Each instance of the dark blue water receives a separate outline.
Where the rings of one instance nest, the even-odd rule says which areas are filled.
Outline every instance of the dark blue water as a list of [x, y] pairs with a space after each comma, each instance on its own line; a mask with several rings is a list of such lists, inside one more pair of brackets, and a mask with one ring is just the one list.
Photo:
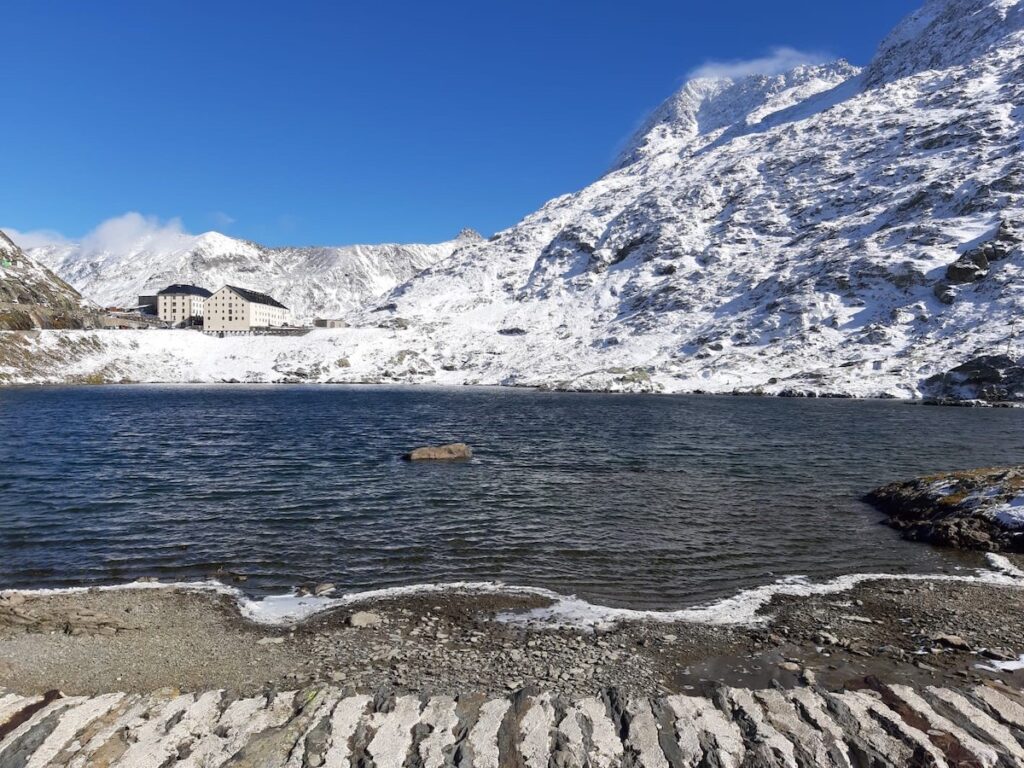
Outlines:
[[[858, 497], [879, 483], [939, 470], [1024, 461], [1024, 410], [928, 408], [890, 402], [560, 394], [515, 390], [252, 386], [204, 387], [0, 388], [0, 588], [120, 582], [143, 576], [190, 580], [225, 571], [248, 576], [241, 588], [256, 594], [279, 592], [303, 582], [331, 580], [345, 590], [453, 580], [498, 580], [574, 593], [604, 604], [665, 608], [694, 604], [794, 573], [819, 578], [850, 572], [931, 572], [981, 562], [900, 539]], [[460, 439], [473, 444], [477, 457], [468, 464], [409, 464], [398, 457], [412, 447]]]

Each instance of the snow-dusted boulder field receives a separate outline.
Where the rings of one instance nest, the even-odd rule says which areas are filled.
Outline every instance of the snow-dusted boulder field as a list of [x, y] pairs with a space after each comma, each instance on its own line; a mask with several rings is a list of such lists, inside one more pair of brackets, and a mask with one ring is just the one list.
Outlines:
[[[584, 390], [741, 392], [916, 397], [926, 393], [925, 383], [976, 357], [999, 355], [1018, 365], [1024, 354], [1024, 16], [1024, 0], [930, 0], [893, 31], [863, 71], [841, 61], [776, 75], [690, 81], [651, 115], [610, 171], [585, 189], [554, 199], [518, 224], [486, 241], [465, 240], [382, 297], [348, 313], [349, 329], [315, 332], [300, 339], [197, 339], [185, 332], [106, 332], [98, 348], [74, 357], [52, 377], [101, 371], [111, 378], [152, 381], [227, 380], [391, 381], [528, 385]], [[339, 289], [309, 280], [304, 288], [309, 315], [334, 302]], [[273, 253], [284, 281], [298, 268]], [[46, 258], [62, 275], [90, 294], [60, 262]], [[42, 351], [58, 343], [44, 334], [33, 342]]]

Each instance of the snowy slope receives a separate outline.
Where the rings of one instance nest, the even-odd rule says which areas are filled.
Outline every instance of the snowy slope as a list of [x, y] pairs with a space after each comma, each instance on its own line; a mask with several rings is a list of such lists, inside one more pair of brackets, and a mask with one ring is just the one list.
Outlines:
[[273, 248], [211, 232], [200, 235], [160, 233], [159, 237], [144, 236], [115, 250], [89, 248], [89, 244], [61, 243], [29, 248], [28, 255], [53, 269], [90, 299], [104, 306], [132, 306], [140, 294], [154, 293], [172, 283], [191, 283], [215, 290], [228, 283], [269, 293], [289, 307], [295, 320], [303, 321], [318, 316], [335, 317], [376, 298], [410, 278], [424, 268], [451, 255], [456, 247], [480, 237], [468, 230], [454, 240], [434, 245], [358, 245], [342, 247], [295, 247]]
[[[611, 173], [577, 193], [555, 199], [515, 227], [422, 274], [393, 293], [396, 313], [411, 324], [409, 345], [431, 360], [450, 361], [479, 381], [602, 388], [640, 387], [649, 375], [651, 388], [914, 394], [923, 377], [987, 350], [1022, 354], [1017, 318], [1024, 307], [1024, 143], [1024, 2], [1020, 0], [932, 0], [891, 34], [863, 75], [843, 62], [768, 77], [690, 82], [654, 113]], [[948, 284], [947, 268], [978, 245], [990, 241], [994, 257], [976, 282]]]
[[1024, 355], [1024, 97], [1024, 0], [930, 0], [889, 35], [863, 73], [844, 62], [798, 68], [784, 75], [690, 81], [653, 113], [608, 174], [578, 192], [556, 198], [515, 226], [484, 242], [469, 243], [399, 286], [387, 297], [348, 315], [352, 328], [295, 339], [208, 340], [191, 346], [170, 332], [122, 335], [75, 358], [75, 376], [102, 369], [105, 376], [150, 381], [221, 380], [395, 381], [553, 386], [568, 389], [797, 393], [918, 396], [925, 379], [980, 354]]

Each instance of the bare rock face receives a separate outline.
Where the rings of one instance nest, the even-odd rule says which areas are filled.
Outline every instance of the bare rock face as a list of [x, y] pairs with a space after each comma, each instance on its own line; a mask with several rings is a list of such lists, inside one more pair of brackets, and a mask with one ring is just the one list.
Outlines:
[[1024, 552], [1024, 465], [944, 473], [886, 485], [871, 491], [864, 499], [888, 515], [888, 523], [906, 538], [970, 550]]
[[[987, 261], [984, 266], [972, 260], [965, 260], [961, 258], [947, 267], [946, 276], [946, 280], [952, 284], [961, 284], [972, 283], [982, 279], [987, 275]], [[985, 259], [983, 254], [979, 260]]]
[[467, 460], [472, 458], [472, 451], [470, 447], [464, 443], [455, 443], [432, 447], [422, 447], [415, 449], [406, 455], [405, 458], [410, 461], [429, 460]]
[[928, 378], [921, 387], [922, 391], [932, 397], [949, 400], [977, 400], [1010, 402], [1024, 400], [1024, 361], [1015, 360], [1007, 355], [997, 354], [976, 357], [961, 364], [944, 373]]

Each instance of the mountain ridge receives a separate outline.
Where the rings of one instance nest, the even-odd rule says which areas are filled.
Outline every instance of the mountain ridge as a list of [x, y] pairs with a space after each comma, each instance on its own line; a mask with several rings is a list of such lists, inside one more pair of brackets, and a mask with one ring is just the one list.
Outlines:
[[800, 67], [786, 74], [688, 82], [655, 111], [612, 170], [579, 191], [559, 196], [487, 241], [464, 242], [376, 299], [344, 313], [350, 328], [312, 335], [288, 348], [239, 342], [226, 369], [212, 369], [198, 350], [172, 356], [182, 370], [136, 360], [120, 345], [102, 360], [135, 380], [185, 379], [292, 380], [337, 381], [385, 381], [534, 386], [571, 390], [920, 397], [935, 378], [980, 355], [1024, 359], [1019, 319], [1024, 311], [1024, 0], [930, 0], [889, 35], [863, 71], [844, 62]]
[[[854, 375], [877, 381], [871, 393], [916, 393], [918, 379], [995, 344], [1019, 348], [1019, 337], [993, 339], [993, 318], [1009, 321], [1021, 308], [1022, 115], [1024, 50], [1020, 0], [934, 0], [895, 29], [863, 73], [843, 62], [802, 68], [783, 75], [687, 83], [647, 122], [646, 133], [611, 172], [578, 192], [556, 198], [520, 223], [395, 289], [389, 300], [412, 327], [429, 327], [432, 338], [417, 339], [426, 357], [474, 358], [485, 380], [545, 384], [539, 357], [549, 359], [564, 377], [556, 385], [567, 388], [618, 387], [620, 376], [606, 371], [641, 367], [655, 389], [747, 389], [772, 392], [865, 391]], [[949, 284], [947, 270], [971, 247], [1000, 233], [1014, 244], [978, 281]], [[530, 361], [495, 361], [483, 329], [497, 321], [522, 330]], [[699, 123], [697, 116], [724, 97], [732, 121]], [[812, 83], [795, 98], [770, 99], [788, 84]], [[739, 110], [727, 98], [746, 91]], [[932, 60], [949, 65], [937, 71], [923, 66]], [[447, 339], [445, 326], [464, 325]]]
[[437, 244], [270, 247], [210, 230], [198, 235], [179, 234], [160, 238], [156, 244], [143, 237], [118, 250], [91, 247], [86, 243], [63, 242], [27, 248], [27, 255], [54, 270], [90, 299], [103, 306], [133, 306], [138, 296], [155, 292], [172, 283], [195, 283], [214, 290], [225, 284], [240, 284], [275, 296], [289, 307], [297, 321], [309, 320], [316, 316], [337, 316], [374, 299], [439, 260], [449, 257], [456, 248], [481, 237], [471, 230], [465, 230], [450, 241]]

